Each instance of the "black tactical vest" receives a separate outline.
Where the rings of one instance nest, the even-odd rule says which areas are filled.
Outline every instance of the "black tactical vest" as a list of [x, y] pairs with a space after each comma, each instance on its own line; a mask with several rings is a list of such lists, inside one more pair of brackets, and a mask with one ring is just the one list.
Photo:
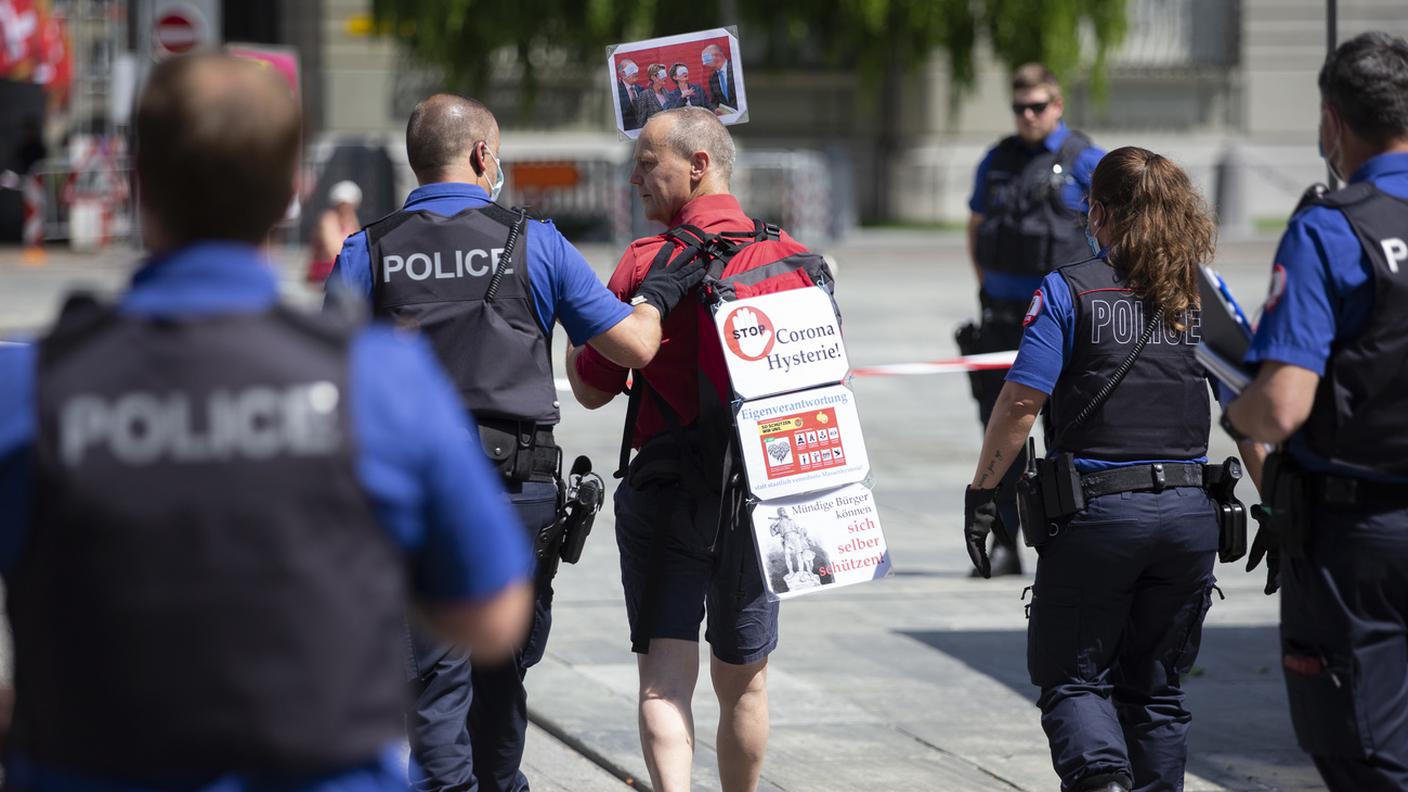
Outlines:
[[36, 454], [38, 494], [31, 532], [7, 592], [15, 640], [17, 704], [10, 748], [40, 764], [118, 779], [205, 778], [224, 773], [293, 774], [326, 772], [374, 761], [403, 731], [403, 623], [405, 602], [401, 556], [375, 519], [354, 467], [347, 380], [349, 331], [322, 317], [301, 317], [285, 311], [164, 319], [125, 317], [91, 304], [83, 311], [70, 308], [39, 349]]
[[492, 203], [447, 218], [428, 211], [397, 212], [367, 227], [373, 282], [373, 311], [377, 316], [392, 319], [399, 325], [417, 328], [427, 337], [469, 409], [480, 421], [487, 418], [555, 425], [560, 418], [547, 338], [535, 317], [525, 250], [529, 228], [525, 227], [491, 304], [485, 294], [516, 216]]
[[1026, 276], [1042, 276], [1061, 265], [1089, 257], [1089, 248], [1082, 229], [1082, 214], [1069, 208], [1062, 199], [1062, 188], [1072, 177], [1076, 160], [1092, 143], [1083, 134], [1072, 130], [1055, 153], [1042, 148], [1035, 156], [1027, 144], [1015, 135], [1007, 137], [998, 144], [986, 175], [983, 220], [977, 229], [976, 250], [979, 265], [987, 270]]
[[1305, 430], [1310, 449], [1336, 464], [1384, 474], [1408, 475], [1408, 366], [1403, 365], [1408, 353], [1408, 201], [1390, 196], [1366, 181], [1326, 195], [1313, 202], [1340, 210], [1348, 220], [1371, 263], [1371, 279], [1374, 289], [1374, 307], [1364, 330], [1355, 338], [1336, 342], [1318, 388]]
[[1046, 409], [1047, 448], [1060, 452], [1072, 452], [1081, 457], [1112, 461], [1164, 459], [1183, 460], [1205, 456], [1210, 428], [1209, 391], [1202, 366], [1195, 359], [1199, 322], [1197, 310], [1184, 320], [1189, 330], [1177, 333], [1160, 320], [1139, 357], [1102, 406], [1084, 424], [1074, 425], [1074, 420], [1129, 355], [1150, 316], [1150, 308], [1132, 295], [1121, 273], [1097, 257], [1057, 269], [1071, 290], [1075, 315], [1075, 335], [1071, 358], [1067, 361]]

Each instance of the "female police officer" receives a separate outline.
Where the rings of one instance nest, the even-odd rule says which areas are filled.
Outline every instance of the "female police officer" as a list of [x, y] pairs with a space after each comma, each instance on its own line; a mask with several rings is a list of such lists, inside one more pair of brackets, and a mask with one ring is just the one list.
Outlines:
[[1046, 277], [1027, 311], [1023, 339], [987, 430], [977, 470], [965, 498], [965, 531], [969, 552], [980, 573], [988, 572], [987, 532], [1006, 530], [997, 514], [993, 490], [1017, 455], [1043, 405], [1047, 455], [1039, 482], [1053, 507], [1021, 526], [1039, 552], [1028, 634], [1028, 666], [1063, 791], [1181, 790], [1189, 722], [1179, 679], [1193, 664], [1211, 591], [1219, 531], [1213, 503], [1202, 485], [1210, 419], [1207, 384], [1193, 353], [1197, 342], [1197, 266], [1212, 257], [1214, 225], [1185, 173], [1170, 161], [1145, 149], [1126, 147], [1107, 153], [1092, 174], [1087, 223], [1093, 257], [1060, 268]]

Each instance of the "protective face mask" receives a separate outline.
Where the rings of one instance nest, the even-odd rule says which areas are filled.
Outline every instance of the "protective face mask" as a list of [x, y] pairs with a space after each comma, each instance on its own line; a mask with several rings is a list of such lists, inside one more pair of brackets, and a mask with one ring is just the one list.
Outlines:
[[712, 53], [707, 53], [702, 56], [701, 61], [704, 66], [709, 66], [713, 64], [713, 58]]
[[629, 80], [634, 81], [638, 73], [638, 69], [631, 68], [624, 71], [625, 77]]
[[485, 151], [489, 156], [495, 160], [497, 173], [491, 189], [490, 196], [491, 201], [497, 201], [503, 187], [505, 178], [503, 165], [502, 161], [486, 148]]
[[1334, 163], [1333, 157], [1339, 151], [1327, 152], [1324, 146], [1323, 136], [1317, 136], [1317, 147], [1319, 155], [1326, 163], [1330, 173], [1337, 181], [1342, 182], [1346, 181], [1343, 177]]
[[1091, 232], [1087, 223], [1083, 229], [1088, 245], [1093, 256], [1100, 256], [1101, 247], [1097, 239]]

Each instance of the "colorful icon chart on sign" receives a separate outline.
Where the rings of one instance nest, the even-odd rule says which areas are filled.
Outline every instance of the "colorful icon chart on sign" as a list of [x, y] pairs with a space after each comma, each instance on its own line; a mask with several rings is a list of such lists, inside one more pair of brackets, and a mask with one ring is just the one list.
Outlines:
[[833, 385], [792, 394], [743, 402], [739, 409], [737, 420], [741, 449], [750, 489], [755, 496], [763, 499], [788, 496], [862, 481], [870, 470], [852, 392], [843, 385]]
[[843, 463], [839, 432], [835, 426], [837, 419], [834, 407], [787, 416], [759, 424], [759, 438], [767, 459], [769, 480], [793, 474], [802, 468], [819, 469]]

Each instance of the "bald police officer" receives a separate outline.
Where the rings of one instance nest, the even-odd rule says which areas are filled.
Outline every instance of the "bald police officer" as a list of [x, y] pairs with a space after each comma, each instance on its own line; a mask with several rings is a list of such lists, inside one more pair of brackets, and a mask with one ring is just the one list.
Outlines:
[[[633, 308], [605, 289], [581, 255], [550, 223], [529, 220], [494, 203], [506, 177], [499, 155], [499, 126], [489, 109], [471, 99], [440, 93], [418, 104], [407, 123], [407, 153], [420, 184], [401, 209], [346, 240], [330, 281], [369, 296], [375, 315], [424, 332], [452, 377], [465, 408], [476, 417], [484, 449], [499, 466], [514, 505], [530, 535], [540, 536], [557, 521], [561, 453], [552, 438], [560, 413], [549, 354], [553, 325], [560, 321], [574, 344], [588, 344], [622, 366], [647, 365], [660, 345], [660, 318], [703, 274], [703, 261], [679, 270], [658, 270], [635, 294], [641, 298]], [[540, 555], [535, 618], [528, 639], [508, 665], [467, 659], [444, 647], [417, 641], [412, 743], [419, 770], [414, 779], [417, 789], [522, 791], [528, 782], [519, 769], [528, 720], [523, 675], [543, 654], [551, 619], [553, 559]]]
[[[531, 553], [484, 458], [453, 438], [470, 430], [450, 385], [423, 343], [280, 307], [273, 269], [259, 247], [290, 201], [300, 150], [300, 115], [287, 85], [252, 61], [207, 55], [169, 60], [153, 70], [136, 112], [137, 164], [145, 242], [152, 253], [115, 305], [72, 300], [57, 325], [36, 347], [0, 347], [0, 556], [14, 636], [16, 708], [5, 761], [6, 787], [21, 790], [213, 790], [274, 788], [304, 792], [388, 792], [405, 787], [395, 751], [402, 731], [403, 660], [398, 645], [409, 585], [430, 625], [479, 654], [505, 656], [521, 637], [529, 616]], [[372, 372], [388, 373], [406, 387], [394, 389]]]
[[1277, 250], [1270, 293], [1247, 360], [1260, 367], [1253, 382], [1228, 409], [1224, 424], [1233, 433], [1284, 446], [1266, 462], [1262, 498], [1272, 505], [1272, 523], [1259, 534], [1251, 556], [1253, 566], [1268, 551], [1272, 590], [1280, 556], [1282, 663], [1297, 737], [1332, 790], [1408, 790], [1408, 571], [1408, 369], [1403, 366], [1408, 328], [1408, 40], [1382, 33], [1366, 33], [1344, 43], [1328, 57], [1319, 74], [1321, 151], [1332, 171], [1349, 179], [1345, 189], [1315, 197], [1293, 216]]

